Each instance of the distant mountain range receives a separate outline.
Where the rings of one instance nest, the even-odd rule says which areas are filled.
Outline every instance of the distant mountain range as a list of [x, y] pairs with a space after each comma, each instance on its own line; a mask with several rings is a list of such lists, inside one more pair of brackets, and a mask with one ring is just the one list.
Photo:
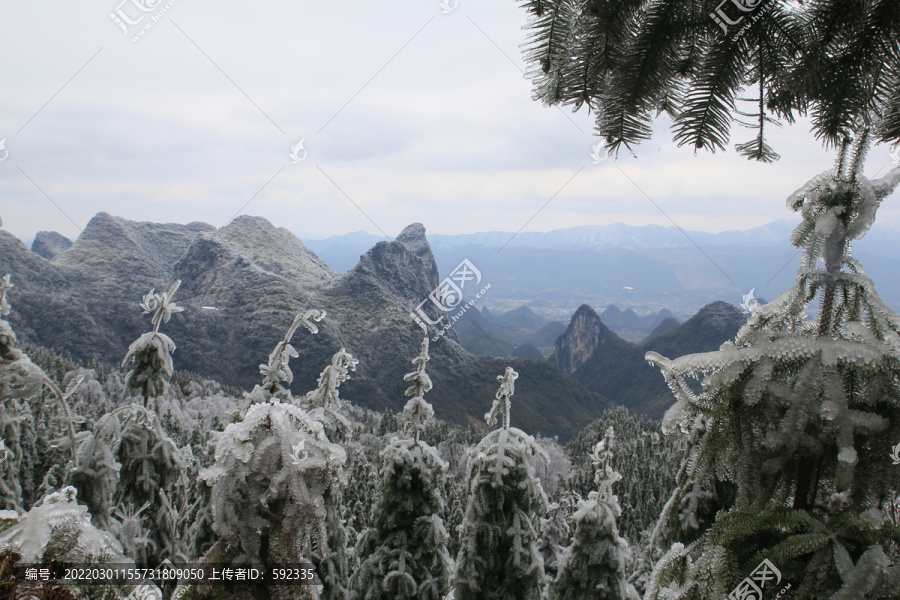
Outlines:
[[[128, 345], [150, 326], [137, 303], [151, 288], [166, 289], [175, 278], [183, 281], [177, 300], [187, 308], [162, 329], [177, 342], [176, 366], [245, 389], [259, 381], [259, 368], [297, 311], [320, 307], [329, 313], [316, 337], [299, 332], [293, 341], [301, 356], [293, 363], [295, 392], [310, 390], [334, 352], [343, 347], [360, 359], [358, 370], [342, 390], [345, 397], [370, 408], [397, 411], [405, 404], [403, 375], [410, 371], [423, 334], [409, 315], [466, 257], [492, 287], [432, 346], [428, 369], [436, 385], [429, 395], [439, 417], [462, 423], [479, 423], [496, 392], [496, 378], [507, 364], [519, 370], [513, 421], [526, 430], [567, 439], [614, 402], [658, 418], [672, 400], [659, 371], [648, 366], [642, 357], [650, 349], [671, 357], [714, 349], [734, 335], [746, 316], [720, 297], [740, 299], [740, 292], [717, 269], [757, 282], [791, 256], [788, 221], [727, 235], [686, 232], [715, 262], [715, 266], [675, 228], [608, 226], [515, 235], [496, 232], [461, 236], [427, 236], [421, 223], [409, 226], [392, 242], [362, 233], [309, 242], [313, 250], [288, 231], [258, 217], [242, 216], [220, 230], [204, 223], [176, 224], [139, 223], [99, 213], [74, 243], [54, 232], [39, 232], [30, 250], [17, 238], [0, 229], [0, 274], [11, 273], [14, 285], [10, 322], [22, 340], [66, 352], [81, 360], [121, 361]], [[875, 231], [859, 244], [854, 256], [862, 258], [884, 299], [896, 306], [900, 295], [892, 268], [900, 248], [899, 240]], [[791, 263], [768, 283], [756, 284], [756, 297], [774, 297], [794, 282]], [[590, 305], [606, 307], [599, 315]]]
[[[584, 302], [601, 308], [615, 304], [646, 315], [665, 309], [684, 319], [715, 299], [737, 303], [753, 287], [757, 296], [774, 298], [794, 284], [800, 256], [789, 240], [796, 222], [785, 219], [747, 230], [712, 233], [651, 225], [641, 227], [618, 224], [603, 226], [585, 226], [540, 233], [489, 232], [473, 234], [428, 236], [440, 272], [445, 275], [467, 257], [493, 285], [489, 295], [481, 301], [481, 306], [510, 309], [524, 304], [552, 319], [566, 319]], [[895, 277], [895, 265], [900, 256], [900, 232], [876, 224], [870, 233], [854, 245], [854, 255], [864, 263], [884, 301], [900, 310], [900, 279]], [[381, 238], [362, 232], [305, 242], [338, 273], [352, 267], [360, 254]], [[632, 340], [640, 332], [625, 333]]]
[[[411, 360], [419, 351], [423, 333], [408, 314], [439, 285], [438, 267], [421, 224], [410, 225], [392, 242], [381, 241], [368, 249], [347, 273], [338, 274], [290, 232], [258, 217], [242, 216], [220, 230], [201, 222], [184, 225], [134, 222], [99, 212], [73, 243], [49, 232], [37, 235], [32, 251], [14, 236], [0, 229], [0, 273], [10, 273], [15, 287], [10, 294], [12, 309], [9, 320], [20, 339], [69, 354], [75, 359], [119, 363], [130, 343], [151, 326], [137, 304], [150, 289], [167, 289], [176, 278], [183, 281], [175, 300], [187, 309], [161, 328], [178, 345], [174, 357], [176, 367], [247, 389], [260, 381], [259, 369], [298, 311], [313, 307], [328, 311], [317, 336], [300, 330], [291, 341], [301, 355], [291, 363], [295, 376], [292, 389], [302, 393], [316, 386], [317, 377], [337, 350], [344, 348], [360, 360], [356, 373], [341, 389], [342, 396], [366, 407], [399, 411], [405, 403], [403, 375], [414, 369]], [[497, 387], [497, 377], [508, 364], [519, 371], [512, 422], [525, 430], [567, 439], [603, 412], [610, 402], [571, 379], [549, 362], [474, 356], [460, 346], [453, 328], [432, 344], [428, 368], [435, 386], [428, 396], [439, 417], [462, 423], [478, 422], [490, 407]]]

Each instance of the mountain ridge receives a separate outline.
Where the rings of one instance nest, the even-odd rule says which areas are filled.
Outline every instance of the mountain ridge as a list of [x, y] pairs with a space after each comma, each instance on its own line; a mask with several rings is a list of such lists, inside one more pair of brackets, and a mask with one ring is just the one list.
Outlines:
[[[260, 380], [259, 368], [297, 313], [312, 307], [327, 311], [317, 336], [299, 330], [291, 342], [301, 356], [292, 363], [295, 393], [313, 389], [321, 372], [336, 351], [343, 347], [360, 360], [356, 373], [342, 387], [342, 396], [373, 409], [399, 411], [406, 402], [404, 375], [414, 369], [412, 358], [418, 354], [423, 332], [408, 314], [440, 283], [438, 269], [421, 223], [408, 226], [397, 240], [375, 244], [348, 273], [337, 274], [291, 233], [257, 217], [239, 217], [220, 230], [205, 224], [152, 224], [133, 222], [104, 213], [96, 215], [73, 244], [51, 262], [26, 248], [18, 239], [0, 229], [1, 270], [12, 273], [14, 288], [10, 321], [22, 340], [68, 353], [83, 361], [120, 362], [129, 343], [151, 327], [137, 303], [150, 289], [165, 290], [175, 278], [183, 281], [175, 300], [186, 309], [161, 328], [178, 345], [174, 355], [177, 367], [247, 389]], [[429, 370], [435, 387], [428, 395], [439, 417], [465, 423], [488, 410], [497, 387], [496, 378], [508, 364], [520, 371], [514, 420], [524, 429], [568, 439], [609, 406], [608, 400], [564, 376], [554, 365], [523, 359], [496, 359], [471, 355], [459, 345], [453, 328], [431, 344]]]

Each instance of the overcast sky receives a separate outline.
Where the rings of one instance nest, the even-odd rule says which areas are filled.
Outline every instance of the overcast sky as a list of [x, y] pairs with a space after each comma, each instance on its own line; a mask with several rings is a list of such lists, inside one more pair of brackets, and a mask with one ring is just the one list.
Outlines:
[[[99, 210], [135, 220], [225, 225], [236, 213], [259, 215], [300, 234], [321, 237], [361, 230], [393, 237], [410, 222], [422, 221], [430, 232], [447, 234], [499, 230], [543, 231], [588, 224], [671, 224], [663, 212], [683, 228], [711, 231], [745, 229], [788, 216], [783, 199], [810, 177], [830, 167], [832, 159], [811, 136], [807, 123], [772, 131], [771, 143], [784, 158], [773, 165], [754, 164], [730, 152], [694, 156], [692, 150], [675, 148], [666, 122], [657, 122], [655, 138], [639, 147], [636, 160], [627, 155], [593, 164], [592, 115], [566, 112], [533, 102], [520, 51], [526, 14], [513, 0], [461, 0], [446, 14], [437, 0], [255, 2], [178, 0], [135, 43], [131, 38], [167, 4], [158, 0], [0, 1], [0, 33], [4, 56], [0, 64], [0, 133], [9, 154], [0, 165], [0, 212], [6, 229], [27, 240], [39, 230], [56, 230], [72, 239]], [[879, 223], [900, 227], [896, 196], [880, 210]], [[871, 152], [869, 175], [891, 164], [886, 148]], [[125, 34], [109, 15], [117, 10], [128, 19], [145, 18]], [[288, 153], [303, 138], [306, 159], [294, 165]], [[752, 132], [737, 128], [731, 144], [748, 140]], [[145, 13], [137, 8], [141, 1], [156, 8]]]

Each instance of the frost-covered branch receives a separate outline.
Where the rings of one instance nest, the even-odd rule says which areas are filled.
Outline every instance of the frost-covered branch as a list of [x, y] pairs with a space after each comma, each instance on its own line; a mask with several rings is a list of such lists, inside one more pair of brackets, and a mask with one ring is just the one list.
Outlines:
[[[293, 373], [288, 364], [291, 358], [298, 358], [300, 353], [289, 343], [297, 329], [302, 325], [312, 334], [318, 333], [319, 329], [313, 321], [319, 322], [327, 315], [324, 310], [311, 309], [297, 315], [288, 329], [282, 341], [279, 342], [273, 350], [266, 365], [260, 364], [260, 372], [263, 376], [263, 382], [261, 388], [268, 394], [284, 401], [291, 400], [290, 392], [281, 385], [281, 381], [291, 385], [293, 379]], [[262, 401], [263, 398], [254, 398], [255, 401]]]
[[496, 377], [500, 382], [500, 387], [495, 396], [495, 400], [490, 411], [485, 416], [486, 422], [490, 427], [496, 424], [498, 414], [502, 413], [503, 417], [503, 428], [507, 430], [510, 426], [510, 421], [511, 397], [514, 393], [514, 382], [518, 377], [518, 373], [514, 371], [511, 367], [507, 367], [504, 375]]

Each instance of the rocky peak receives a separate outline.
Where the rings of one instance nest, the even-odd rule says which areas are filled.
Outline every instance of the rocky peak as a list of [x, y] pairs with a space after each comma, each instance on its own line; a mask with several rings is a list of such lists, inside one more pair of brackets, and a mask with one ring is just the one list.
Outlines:
[[556, 341], [555, 348], [556, 363], [565, 374], [571, 374], [592, 357], [600, 345], [615, 334], [604, 325], [599, 315], [588, 304], [583, 304], [574, 313], [566, 330]]
[[395, 241], [402, 244], [415, 255], [422, 260], [427, 276], [434, 284], [431, 289], [439, 284], [439, 272], [429, 243], [426, 236], [426, 230], [423, 224], [417, 222], [407, 226], [397, 237]]
[[439, 272], [430, 247], [425, 235], [425, 228], [419, 223], [414, 223], [404, 229], [393, 242], [380, 241], [360, 258], [360, 262], [344, 276], [346, 284], [353, 286], [359, 278], [366, 278], [372, 283], [389, 291], [406, 302], [410, 309], [422, 302], [439, 285]]
[[93, 217], [70, 248], [56, 259], [54, 263], [71, 270], [103, 291], [117, 296], [122, 295], [138, 299], [153, 287], [157, 289], [170, 285], [174, 264], [196, 234], [182, 225], [133, 222], [102, 212]]
[[69, 239], [54, 231], [39, 231], [32, 243], [31, 251], [40, 256], [48, 260], [53, 260], [72, 246], [73, 242]]
[[[136, 222], [101, 212], [92, 218], [70, 249], [58, 258], [59, 264], [74, 268], [90, 279], [100, 280], [115, 287], [136, 285], [138, 289], [167, 286], [171, 278], [175, 264], [199, 232], [215, 230], [212, 226], [200, 223], [189, 224]], [[105, 277], [113, 272], [117, 273], [117, 277]]]

